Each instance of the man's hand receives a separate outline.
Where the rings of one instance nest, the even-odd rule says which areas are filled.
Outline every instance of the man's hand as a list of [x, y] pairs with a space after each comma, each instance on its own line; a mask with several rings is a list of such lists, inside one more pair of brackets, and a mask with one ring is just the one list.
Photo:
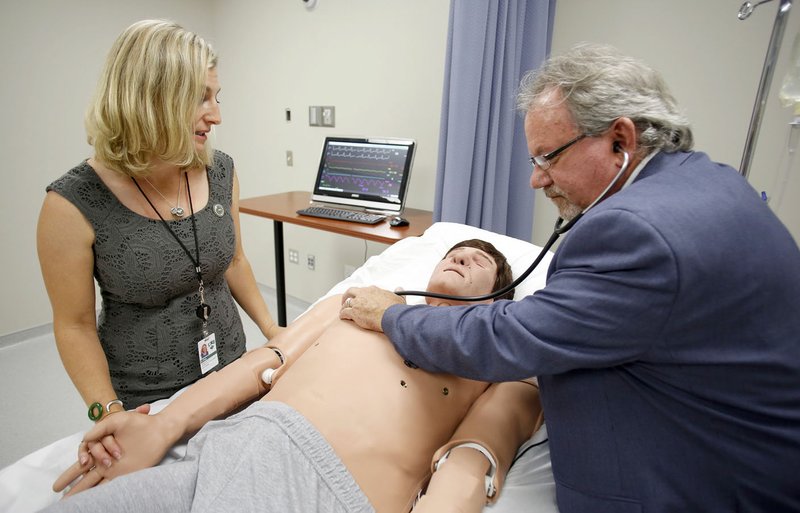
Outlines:
[[354, 321], [359, 327], [382, 333], [381, 321], [384, 313], [387, 308], [395, 304], [405, 304], [404, 298], [386, 290], [373, 286], [362, 288], [349, 288], [342, 297], [342, 307], [339, 314], [340, 319]]

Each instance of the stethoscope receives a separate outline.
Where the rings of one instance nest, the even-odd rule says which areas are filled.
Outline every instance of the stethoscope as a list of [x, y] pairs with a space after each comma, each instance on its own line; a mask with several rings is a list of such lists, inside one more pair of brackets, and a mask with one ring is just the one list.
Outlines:
[[617, 183], [627, 170], [629, 163], [629, 153], [622, 151], [624, 160], [620, 170], [604, 190], [585, 208], [577, 215], [565, 223], [563, 218], [559, 217], [555, 224], [553, 232], [543, 248], [528, 269], [510, 284], [498, 290], [488, 294], [477, 296], [456, 296], [425, 291], [397, 291], [396, 294], [402, 296], [420, 296], [466, 302], [474, 302], [490, 300], [503, 295], [515, 288], [525, 280], [536, 268], [559, 237], [571, 229], [588, 211], [605, 198], [608, 193]]

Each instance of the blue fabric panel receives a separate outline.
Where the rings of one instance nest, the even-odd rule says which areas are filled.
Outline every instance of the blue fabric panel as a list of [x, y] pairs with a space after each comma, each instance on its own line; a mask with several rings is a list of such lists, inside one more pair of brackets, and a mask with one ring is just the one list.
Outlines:
[[502, 0], [495, 2], [475, 0], [453, 0], [451, 4], [444, 83], [434, 219], [468, 224], [526, 240], [530, 239], [532, 226], [533, 194], [528, 185], [530, 169], [521, 116], [515, 110], [515, 96], [520, 78], [525, 72], [538, 66], [549, 53], [555, 0], [538, 0], [532, 3], [521, 0]]

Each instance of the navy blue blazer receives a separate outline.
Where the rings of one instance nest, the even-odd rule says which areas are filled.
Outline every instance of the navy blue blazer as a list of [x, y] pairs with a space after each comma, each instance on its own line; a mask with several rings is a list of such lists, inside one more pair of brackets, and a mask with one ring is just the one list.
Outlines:
[[391, 306], [383, 316], [382, 327], [402, 356], [424, 368], [487, 381], [504, 381], [539, 375], [559, 508], [562, 513], [683, 512], [800, 512], [800, 251], [789, 232], [735, 169], [711, 161], [702, 153], [659, 153], [646, 165], [634, 183], [596, 206], [565, 236], [552, 261], [546, 287], [521, 301], [462, 307]]

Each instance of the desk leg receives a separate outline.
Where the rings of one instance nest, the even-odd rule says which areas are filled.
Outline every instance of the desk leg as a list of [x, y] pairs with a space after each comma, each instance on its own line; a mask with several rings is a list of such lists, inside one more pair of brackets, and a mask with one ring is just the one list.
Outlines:
[[285, 269], [284, 260], [283, 222], [274, 220], [274, 243], [275, 255], [276, 277], [276, 294], [277, 304], [278, 324], [283, 327], [287, 326], [286, 315]]

